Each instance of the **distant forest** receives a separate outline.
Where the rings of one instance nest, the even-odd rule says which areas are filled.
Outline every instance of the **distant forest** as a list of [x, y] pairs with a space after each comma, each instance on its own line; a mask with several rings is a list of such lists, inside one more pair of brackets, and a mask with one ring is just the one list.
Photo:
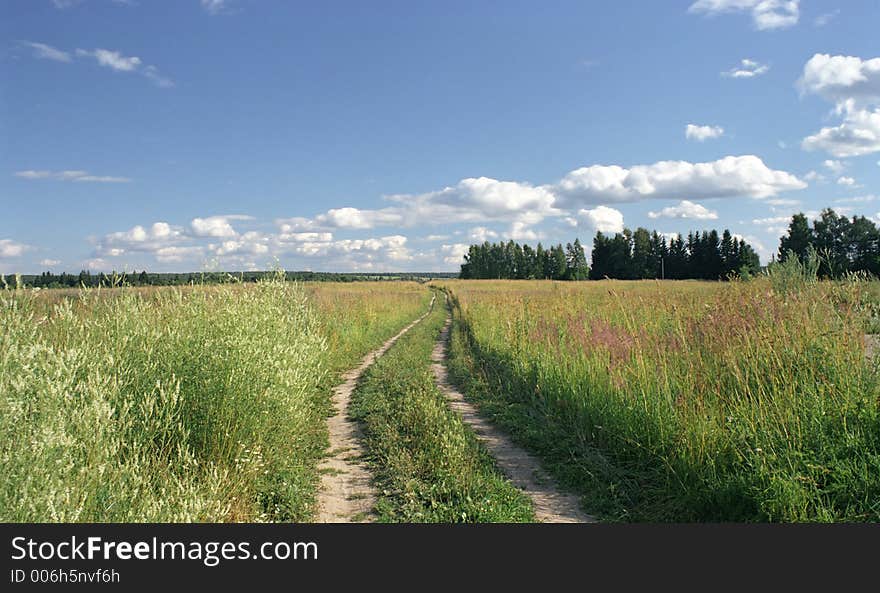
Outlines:
[[600, 232], [594, 238], [592, 254], [592, 267], [588, 266], [584, 251], [578, 239], [564, 247], [560, 244], [546, 249], [539, 243], [535, 248], [512, 241], [471, 245], [461, 267], [460, 278], [533, 279], [576, 280], [612, 278], [617, 279], [724, 279], [734, 276], [750, 276], [760, 271], [759, 257], [753, 248], [742, 239], [735, 239], [727, 229], [720, 236], [716, 230], [704, 232], [691, 232], [685, 239], [680, 236], [669, 241], [656, 231], [639, 228], [634, 232], [628, 229], [609, 237]]
[[[37, 275], [20, 275], [20, 281], [24, 286], [38, 288], [91, 287], [121, 285], [134, 286], [171, 286], [195, 284], [215, 284], [233, 282], [255, 282], [275, 273], [270, 271], [226, 272], [160, 273], [147, 273], [146, 271], [124, 274], [110, 273], [92, 274], [85, 270], [77, 274], [54, 274], [47, 272]], [[456, 277], [457, 273], [334, 273], [302, 271], [304, 272], [285, 272], [286, 279], [290, 281], [346, 282], [363, 281], [396, 280], [423, 281], [433, 278]], [[4, 281], [13, 284], [14, 280], [8, 279]]]

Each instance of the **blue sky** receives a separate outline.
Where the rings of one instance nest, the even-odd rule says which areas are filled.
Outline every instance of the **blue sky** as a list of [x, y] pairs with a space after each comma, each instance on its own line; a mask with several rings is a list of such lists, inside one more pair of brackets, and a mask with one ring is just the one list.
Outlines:
[[336, 271], [457, 270], [465, 246], [483, 239], [554, 243], [580, 238], [588, 247], [594, 234], [641, 226], [667, 233], [722, 227], [748, 239], [767, 262], [793, 211], [815, 215], [823, 206], [880, 220], [880, 3], [873, 1], [721, 0], [580, 2], [295, 2], [260, 0], [5, 0], [0, 15], [0, 272], [243, 269], [274, 267]]

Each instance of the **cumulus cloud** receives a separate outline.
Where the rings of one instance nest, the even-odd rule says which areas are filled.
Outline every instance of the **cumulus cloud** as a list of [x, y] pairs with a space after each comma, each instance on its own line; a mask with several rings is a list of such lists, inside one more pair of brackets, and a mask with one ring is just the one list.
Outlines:
[[20, 256], [30, 249], [30, 246], [10, 239], [0, 239], [0, 258], [6, 259], [7, 258], [14, 258]]
[[613, 233], [622, 232], [624, 228], [624, 220], [623, 215], [620, 211], [610, 207], [604, 206], [599, 206], [592, 209], [580, 209], [577, 214], [578, 218], [585, 223], [585, 225], [593, 230], [605, 233]]
[[173, 246], [185, 236], [182, 228], [171, 225], [165, 222], [156, 222], [148, 228], [137, 225], [126, 231], [115, 232], [104, 236], [98, 243], [96, 247], [96, 254], [101, 257], [117, 257], [131, 251], [155, 253], [164, 248]]
[[837, 184], [845, 186], [851, 186], [855, 185], [855, 179], [851, 177], [846, 176], [842, 176], [837, 179]]
[[212, 244], [207, 247], [217, 256], [226, 256], [233, 255], [240, 256], [244, 255], [249, 256], [266, 255], [269, 251], [269, 238], [256, 232], [251, 231], [240, 236], [234, 239], [226, 240], [219, 244]]
[[465, 255], [467, 254], [469, 247], [467, 244], [456, 243], [458, 244], [445, 244], [441, 246], [440, 251], [443, 256], [444, 263], [452, 265], [458, 265], [462, 263]]
[[41, 266], [52, 267], [59, 265], [62, 261], [54, 259], [50, 259], [46, 258], [48, 259], [42, 259], [39, 263]]
[[843, 123], [837, 126], [823, 127], [816, 133], [805, 138], [802, 142], [802, 148], [808, 151], [823, 150], [834, 156], [843, 158], [859, 156], [880, 151], [880, 108], [873, 110], [844, 107], [846, 113]]
[[67, 52], [58, 49], [52, 46], [42, 43], [26, 41], [22, 41], [21, 45], [31, 48], [33, 51], [33, 57], [40, 59], [46, 59], [54, 61], [68, 63], [72, 61], [71, 55]]
[[821, 54], [817, 53], [805, 63], [802, 75], [796, 85], [802, 93], [818, 95], [833, 103], [838, 104], [848, 101], [854, 101], [856, 107], [880, 101], [880, 58], [867, 59], [851, 56]]
[[650, 165], [637, 165], [628, 169], [615, 165], [610, 166], [596, 165], [575, 170], [568, 174], [554, 188], [564, 205], [611, 202], [632, 202], [650, 198], [661, 199], [673, 199], [684, 194], [702, 199], [723, 197], [744, 196], [763, 198], [776, 196], [780, 192], [805, 188], [806, 184], [795, 176], [784, 171], [769, 169], [758, 156], [747, 155], [743, 156], [729, 156], [713, 162], [693, 163], [682, 161], [663, 161]]
[[772, 30], [790, 27], [798, 23], [799, 17], [799, 0], [698, 0], [689, 7], [689, 12], [713, 16], [726, 13], [741, 12], [750, 14], [755, 28], [759, 30]]
[[131, 181], [131, 178], [116, 176], [105, 176], [91, 175], [87, 171], [77, 170], [49, 171], [51, 170], [24, 170], [13, 173], [15, 176], [23, 179], [36, 180], [48, 179], [64, 181], [104, 183], [126, 183]]
[[344, 207], [330, 210], [324, 214], [317, 216], [315, 220], [318, 225], [335, 228], [354, 229], [371, 229], [377, 226], [397, 225], [403, 222], [402, 214], [395, 209], [389, 208], [378, 210], [363, 210], [351, 207]]
[[469, 237], [473, 242], [482, 243], [498, 237], [498, 233], [483, 226], [479, 226], [471, 229], [469, 233]]
[[703, 125], [687, 124], [685, 132], [686, 138], [701, 142], [710, 139], [717, 138], [723, 135], [724, 131], [723, 127], [717, 126]]
[[714, 220], [719, 218], [717, 212], [709, 210], [700, 204], [686, 200], [681, 200], [678, 205], [664, 208], [659, 211], [654, 211], [648, 212], [648, 216], [653, 219], [660, 218], [675, 218], [705, 220]]
[[769, 65], [759, 63], [750, 59], [742, 59], [739, 65], [721, 73], [723, 76], [731, 78], [750, 78], [762, 75], [769, 71]]
[[512, 223], [508, 233], [509, 238], [518, 241], [534, 241], [541, 238], [542, 234], [530, 229], [526, 223], [520, 221], [516, 221]]
[[797, 85], [802, 94], [814, 94], [834, 104], [834, 113], [842, 118], [842, 122], [836, 126], [823, 127], [816, 133], [805, 138], [802, 142], [802, 148], [809, 151], [823, 150], [837, 157], [859, 156], [880, 151], [880, 96], [880, 58], [866, 59], [853, 56], [815, 54], [805, 65]]
[[190, 224], [193, 234], [198, 237], [207, 237], [222, 238], [235, 237], [238, 233], [234, 230], [229, 221], [234, 220], [249, 220], [253, 217], [242, 215], [220, 215], [203, 218], [194, 218]]
[[847, 167], [847, 163], [839, 160], [834, 160], [828, 159], [823, 161], [823, 166], [831, 171], [832, 173], [839, 174]]
[[162, 263], [182, 262], [203, 255], [204, 251], [201, 246], [169, 246], [156, 249], [154, 253], [157, 260]]

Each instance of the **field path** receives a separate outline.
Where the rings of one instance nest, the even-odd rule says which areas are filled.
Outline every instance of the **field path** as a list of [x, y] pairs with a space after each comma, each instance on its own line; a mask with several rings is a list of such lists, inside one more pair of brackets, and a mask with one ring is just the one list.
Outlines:
[[450, 406], [474, 432], [495, 458], [501, 470], [513, 483], [532, 499], [536, 519], [541, 522], [554, 523], [593, 523], [597, 520], [581, 511], [577, 497], [560, 491], [552, 479], [543, 469], [538, 459], [513, 443], [507, 436], [479, 415], [475, 406], [466, 401], [461, 393], [450, 385], [445, 364], [452, 319], [448, 313], [447, 319], [432, 355], [432, 368], [438, 386], [448, 400]]
[[375, 493], [371, 484], [371, 475], [363, 460], [364, 454], [359, 423], [348, 418], [348, 409], [350, 398], [362, 373], [390, 348], [396, 341], [430, 313], [436, 300], [436, 295], [432, 295], [432, 299], [427, 311], [374, 351], [366, 355], [358, 366], [343, 374], [343, 382], [334, 389], [332, 399], [335, 413], [328, 421], [330, 444], [327, 457], [319, 464], [322, 480], [318, 501], [317, 523], [370, 522], [374, 516]]

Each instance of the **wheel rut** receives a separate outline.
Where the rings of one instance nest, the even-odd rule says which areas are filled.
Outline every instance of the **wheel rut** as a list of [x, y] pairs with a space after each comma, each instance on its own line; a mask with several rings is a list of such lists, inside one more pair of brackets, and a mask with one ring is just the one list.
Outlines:
[[561, 491], [544, 469], [537, 458], [512, 442], [510, 438], [481, 416], [474, 405], [466, 401], [463, 395], [450, 384], [446, 364], [448, 343], [452, 322], [451, 315], [447, 314], [447, 320], [432, 353], [432, 368], [437, 385], [447, 399], [450, 406], [474, 432], [495, 458], [500, 470], [532, 500], [536, 519], [540, 522], [555, 523], [595, 523], [596, 519], [582, 511], [577, 496]]
[[427, 311], [378, 348], [365, 356], [358, 366], [345, 373], [342, 378], [343, 382], [333, 389], [332, 402], [335, 412], [328, 422], [330, 444], [327, 455], [318, 466], [322, 479], [318, 499], [317, 523], [329, 523], [371, 522], [375, 517], [374, 510], [376, 495], [371, 482], [371, 474], [365, 462], [360, 428], [358, 422], [348, 418], [348, 409], [351, 396], [361, 375], [403, 335], [431, 313], [436, 299], [434, 294]]

